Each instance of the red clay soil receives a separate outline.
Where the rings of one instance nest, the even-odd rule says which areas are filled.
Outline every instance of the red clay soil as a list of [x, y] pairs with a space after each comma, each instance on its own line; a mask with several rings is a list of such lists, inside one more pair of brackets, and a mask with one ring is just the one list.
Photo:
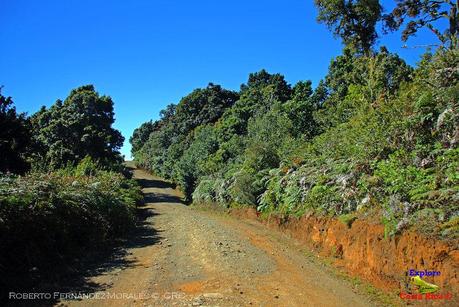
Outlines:
[[384, 226], [376, 223], [358, 219], [349, 227], [338, 220], [313, 216], [297, 218], [281, 218], [277, 216], [271, 216], [261, 220], [254, 209], [239, 209], [231, 211], [232, 215], [245, 218], [258, 220], [270, 228], [279, 230], [315, 249], [322, 255], [336, 258], [334, 264], [338, 267], [344, 268], [350, 275], [360, 277], [382, 290], [393, 292], [406, 292], [405, 287], [407, 270], [419, 270], [440, 271], [440, 276], [422, 277], [427, 281], [435, 284], [440, 287], [439, 293], [452, 293], [454, 302], [458, 300], [459, 307], [459, 253], [457, 241], [448, 243], [443, 241], [428, 238], [413, 232], [407, 231], [392, 238], [384, 238]]

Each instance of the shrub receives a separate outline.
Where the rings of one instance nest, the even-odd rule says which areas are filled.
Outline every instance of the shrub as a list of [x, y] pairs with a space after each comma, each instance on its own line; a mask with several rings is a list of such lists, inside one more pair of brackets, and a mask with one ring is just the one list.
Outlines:
[[55, 278], [60, 269], [70, 266], [74, 258], [84, 254], [88, 250], [105, 246], [128, 231], [135, 224], [135, 208], [142, 198], [140, 189], [134, 181], [125, 179], [121, 174], [99, 170], [95, 176], [85, 176], [80, 167], [72, 175], [65, 171], [48, 174], [32, 174], [24, 177], [0, 176], [0, 267], [2, 279], [0, 288], [26, 289], [39, 281]]

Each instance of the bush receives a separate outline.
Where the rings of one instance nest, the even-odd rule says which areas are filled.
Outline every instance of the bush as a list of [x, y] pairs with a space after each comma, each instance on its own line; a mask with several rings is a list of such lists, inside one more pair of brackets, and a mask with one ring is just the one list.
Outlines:
[[80, 166], [71, 175], [69, 170], [48, 174], [32, 174], [24, 177], [0, 176], [0, 256], [0, 267], [2, 279], [0, 288], [25, 289], [34, 285], [39, 281], [55, 278], [59, 271], [71, 265], [74, 258], [82, 255], [89, 250], [105, 246], [131, 229], [135, 222], [135, 205], [142, 200], [141, 192], [135, 181], [128, 180], [118, 173], [99, 171], [93, 176], [84, 176]]
[[80, 176], [91, 176], [95, 175], [98, 169], [98, 167], [96, 163], [88, 156], [87, 155], [84, 159], [79, 162], [75, 170], [75, 175]]

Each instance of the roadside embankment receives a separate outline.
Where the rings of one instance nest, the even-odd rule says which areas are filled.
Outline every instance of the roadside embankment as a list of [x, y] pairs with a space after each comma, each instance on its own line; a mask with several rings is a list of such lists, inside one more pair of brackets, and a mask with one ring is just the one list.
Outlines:
[[392, 292], [406, 292], [406, 285], [410, 271], [433, 271], [440, 272], [431, 276], [422, 276], [427, 281], [440, 286], [438, 293], [451, 293], [454, 301], [459, 301], [459, 253], [457, 241], [447, 242], [423, 236], [414, 232], [407, 231], [394, 237], [384, 238], [384, 226], [369, 220], [358, 219], [348, 226], [339, 220], [314, 216], [305, 216], [300, 218], [272, 216], [264, 218], [259, 217], [254, 209], [232, 209], [231, 214], [240, 218], [257, 220], [272, 229], [278, 230], [296, 239], [314, 249], [322, 256], [332, 258], [335, 266], [345, 269], [350, 275], [360, 277], [368, 281], [378, 288]]

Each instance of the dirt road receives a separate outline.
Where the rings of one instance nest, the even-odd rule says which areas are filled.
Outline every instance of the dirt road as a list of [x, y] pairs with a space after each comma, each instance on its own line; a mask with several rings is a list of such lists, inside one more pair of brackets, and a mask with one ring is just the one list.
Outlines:
[[181, 204], [179, 193], [162, 180], [154, 177], [141, 170], [135, 170], [134, 175], [142, 184], [146, 199], [146, 204], [141, 210], [144, 219], [123, 260], [124, 265], [120, 267], [114, 266], [92, 277], [87, 281], [104, 289], [85, 299], [77, 301], [61, 301], [60, 304], [74, 306], [249, 306], [367, 306], [378, 305], [366, 297], [355, 293], [350, 284], [327, 273], [324, 268], [308, 259], [301, 250], [300, 246], [254, 222], [242, 221], [223, 215], [193, 209]]

